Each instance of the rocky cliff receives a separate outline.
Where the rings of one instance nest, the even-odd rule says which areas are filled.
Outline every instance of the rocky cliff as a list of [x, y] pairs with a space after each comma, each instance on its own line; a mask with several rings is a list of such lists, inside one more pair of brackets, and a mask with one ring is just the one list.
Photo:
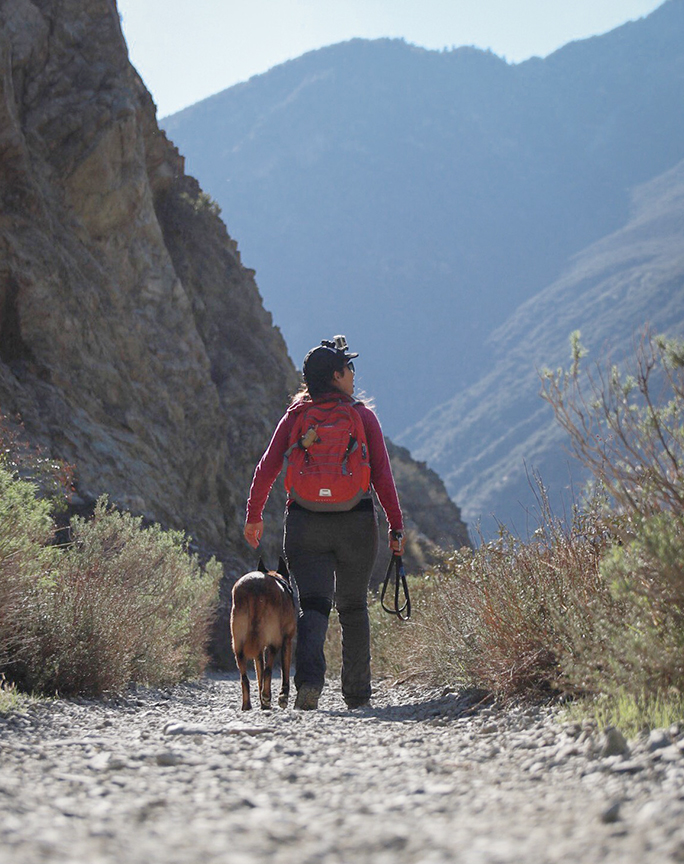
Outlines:
[[[157, 126], [155, 105], [128, 59], [114, 0], [0, 0], [0, 412], [21, 415], [31, 441], [76, 466], [75, 501], [87, 508], [103, 492], [117, 505], [167, 526], [186, 529], [204, 550], [218, 554], [232, 577], [252, 558], [241, 536], [245, 500], [253, 467], [299, 380], [280, 333], [262, 304], [252, 271], [242, 266], [236, 243], [228, 235], [214, 203], [184, 171], [183, 159]], [[280, 545], [276, 525], [283, 505], [283, 491], [275, 489], [270, 506], [269, 555]], [[458, 512], [446, 498], [449, 518]], [[227, 656], [225, 637], [217, 653]]]
[[105, 0], [7, 0], [0, 5], [1, 38], [0, 165], [0, 403], [5, 412], [21, 412], [30, 435], [52, 453], [77, 465], [77, 494], [89, 501], [106, 490], [114, 503], [163, 523], [186, 528], [218, 551], [239, 537], [241, 498], [264, 433], [276, 419], [297, 379], [283, 340], [263, 307], [251, 272], [242, 268], [237, 250], [194, 181], [183, 174], [183, 160], [157, 127], [153, 102], [128, 60], [115, 3]]

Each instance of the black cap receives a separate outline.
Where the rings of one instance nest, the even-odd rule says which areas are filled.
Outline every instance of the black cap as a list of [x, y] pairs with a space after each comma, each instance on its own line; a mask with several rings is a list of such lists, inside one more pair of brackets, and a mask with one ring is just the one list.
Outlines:
[[303, 372], [304, 378], [308, 385], [312, 384], [321, 384], [329, 382], [335, 371], [341, 371], [350, 361], [359, 356], [358, 353], [349, 353], [345, 336], [337, 336], [332, 340], [323, 340], [320, 345], [310, 350], [304, 359], [303, 366]]

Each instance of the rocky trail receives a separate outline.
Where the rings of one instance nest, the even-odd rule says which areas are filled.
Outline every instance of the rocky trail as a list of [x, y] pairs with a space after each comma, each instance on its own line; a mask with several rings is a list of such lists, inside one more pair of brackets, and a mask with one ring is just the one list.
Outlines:
[[300, 864], [350, 862], [502, 864], [506, 862], [640, 862], [684, 861], [684, 725], [625, 742], [619, 734], [600, 735], [590, 724], [563, 723], [552, 708], [521, 706], [503, 710], [478, 702], [474, 694], [377, 686], [372, 708], [347, 711], [334, 681], [325, 689], [319, 711], [240, 712], [239, 684], [236, 675], [211, 675], [199, 682], [166, 690], [139, 690], [115, 702], [57, 700], [39, 703], [0, 718], [0, 864], [35, 864], [41, 862], [150, 864], [293, 862]]

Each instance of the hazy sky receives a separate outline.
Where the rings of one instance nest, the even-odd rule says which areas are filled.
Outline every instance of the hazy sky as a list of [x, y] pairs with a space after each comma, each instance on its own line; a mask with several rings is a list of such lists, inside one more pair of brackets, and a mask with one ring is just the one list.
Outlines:
[[117, 0], [131, 57], [156, 102], [162, 117], [310, 50], [352, 38], [404, 37], [408, 42], [435, 49], [465, 45], [487, 48], [515, 63], [534, 55], [545, 56], [567, 42], [608, 31], [626, 21], [646, 15], [662, 4], [662, 0]]

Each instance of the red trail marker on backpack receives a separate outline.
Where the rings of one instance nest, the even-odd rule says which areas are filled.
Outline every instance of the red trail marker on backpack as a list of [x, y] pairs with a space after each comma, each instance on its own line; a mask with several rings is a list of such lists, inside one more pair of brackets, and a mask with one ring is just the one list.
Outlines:
[[335, 399], [310, 404], [301, 411], [293, 427], [286, 456], [288, 463], [285, 479], [285, 487], [292, 499], [307, 509], [322, 512], [351, 510], [369, 490], [371, 473], [367, 441], [361, 417], [351, 403]]

